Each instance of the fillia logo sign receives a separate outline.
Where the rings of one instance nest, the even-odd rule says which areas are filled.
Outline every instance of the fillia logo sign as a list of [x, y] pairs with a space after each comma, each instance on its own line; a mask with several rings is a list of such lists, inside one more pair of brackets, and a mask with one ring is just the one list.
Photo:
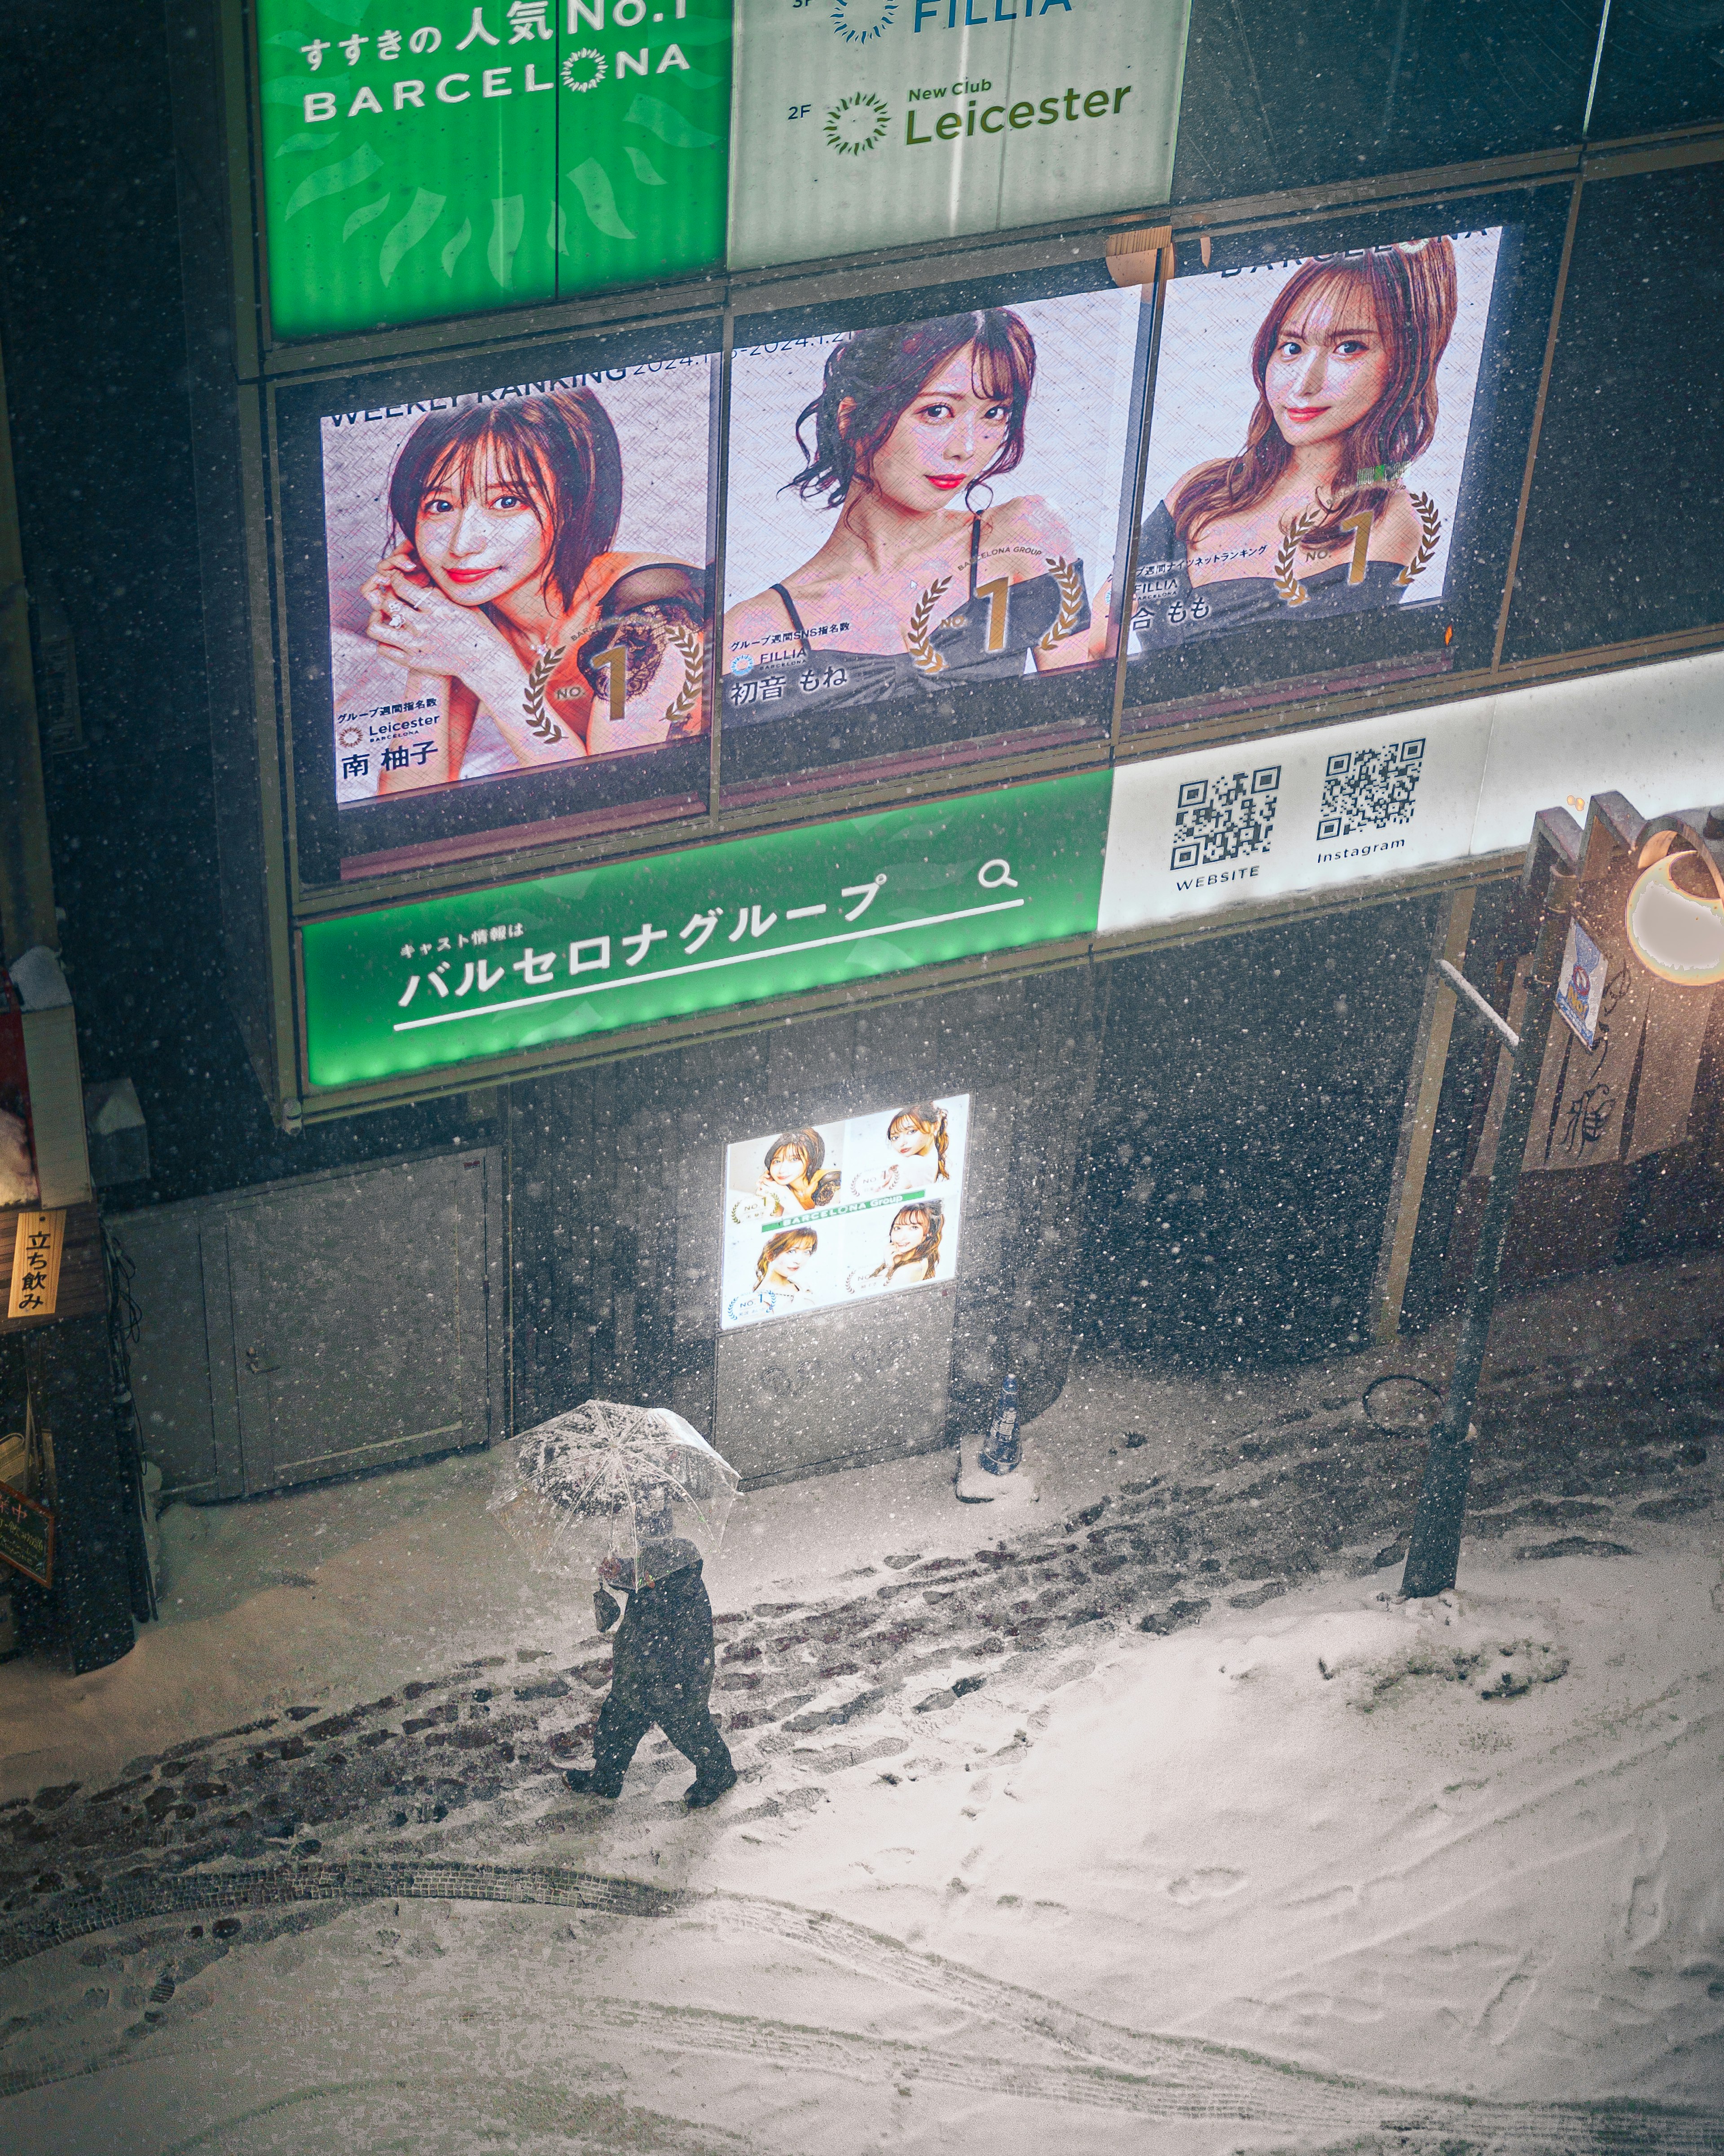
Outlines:
[[865, 43], [880, 38], [891, 25], [898, 12], [900, 0], [834, 0], [830, 18], [835, 34], [849, 44]]

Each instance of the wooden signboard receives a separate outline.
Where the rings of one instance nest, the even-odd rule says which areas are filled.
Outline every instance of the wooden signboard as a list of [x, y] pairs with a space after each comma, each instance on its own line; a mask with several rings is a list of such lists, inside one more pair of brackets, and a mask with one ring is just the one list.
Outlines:
[[53, 1317], [56, 1311], [66, 1219], [64, 1210], [46, 1211], [25, 1210], [17, 1214], [8, 1312], [8, 1318]]
[[[0, 1211], [0, 1334], [15, 1332], [100, 1312], [105, 1309], [106, 1296], [100, 1215], [94, 1203], [64, 1208]], [[39, 1239], [44, 1217], [61, 1223], [58, 1245], [59, 1269], [53, 1283], [53, 1311], [40, 1308], [44, 1284], [30, 1286], [31, 1276], [41, 1276]]]
[[53, 1512], [7, 1484], [0, 1483], [0, 1561], [44, 1588], [51, 1585], [55, 1522]]

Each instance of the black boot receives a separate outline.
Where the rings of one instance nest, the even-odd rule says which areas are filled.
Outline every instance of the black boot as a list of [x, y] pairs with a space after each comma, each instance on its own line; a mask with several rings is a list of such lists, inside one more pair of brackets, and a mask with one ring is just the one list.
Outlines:
[[612, 1787], [601, 1784], [593, 1769], [576, 1768], [565, 1771], [564, 1779], [570, 1790], [575, 1794], [597, 1796], [609, 1800], [613, 1800], [620, 1795], [620, 1786]]
[[733, 1764], [727, 1763], [721, 1775], [710, 1781], [698, 1777], [685, 1793], [685, 1802], [690, 1809], [705, 1808], [713, 1804], [736, 1784], [738, 1776]]

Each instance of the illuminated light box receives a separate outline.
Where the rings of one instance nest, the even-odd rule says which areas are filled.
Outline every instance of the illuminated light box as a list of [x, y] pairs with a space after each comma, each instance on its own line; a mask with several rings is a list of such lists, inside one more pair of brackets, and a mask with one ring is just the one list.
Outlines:
[[798, 9], [776, 0], [737, 0], [736, 121], [731, 176], [729, 254], [733, 267], [754, 267], [998, 230], [1167, 200], [1170, 192], [1189, 0], [834, 0]]
[[278, 338], [301, 339], [514, 307], [607, 288], [700, 274], [722, 260], [731, 96], [731, 0], [413, 0], [409, 9], [260, 0], [257, 12], [270, 324]]
[[820, 1310], [843, 1307], [953, 1278], [957, 1270], [969, 1105], [965, 1096], [923, 1101], [900, 1101], [879, 1112], [762, 1134], [730, 1144], [726, 1152], [721, 1325], [726, 1331]]
[[309, 1083], [338, 1087], [578, 1040], [593, 1034], [703, 1014], [1095, 932], [1111, 778], [1097, 772], [310, 922], [301, 930]]
[[1111, 709], [1116, 625], [1099, 600], [1125, 557], [1147, 363], [1149, 313], [1137, 289], [1116, 290], [1098, 263], [1075, 271], [1035, 274], [739, 322], [731, 367], [722, 678], [726, 788], [777, 773], [926, 752], [935, 743], [1060, 726], [1104, 726]]
[[289, 534], [290, 660], [302, 873], [315, 881], [434, 859], [462, 838], [649, 810], [654, 803], [704, 808], [709, 762], [706, 664], [714, 549], [712, 497], [718, 361], [695, 330], [691, 349], [657, 349], [639, 337], [545, 346], [516, 356], [527, 378], [496, 383], [497, 356], [387, 370], [281, 392], [285, 524]]
[[1248, 703], [1255, 684], [1309, 685], [1312, 693], [1489, 663], [1560, 235], [1555, 197], [1354, 217], [1321, 228], [1217, 238], [1206, 268], [1195, 248], [1183, 248], [1163, 303], [1130, 608], [1126, 704], [1143, 712], [1129, 727]]
[[1502, 234], [1496, 229], [1177, 279], [1167, 292], [1132, 621], [1132, 651], [1142, 654], [1234, 633], [1272, 619], [1313, 624], [1337, 615], [1442, 603]]

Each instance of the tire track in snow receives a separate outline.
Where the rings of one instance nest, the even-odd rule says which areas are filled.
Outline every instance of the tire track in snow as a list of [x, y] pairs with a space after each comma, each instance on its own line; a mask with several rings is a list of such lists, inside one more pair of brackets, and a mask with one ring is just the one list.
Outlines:
[[[1512, 1801], [1464, 1821], [1398, 1861], [1344, 1883], [1362, 1898], [1386, 1883], [1403, 1885], [1447, 1860], [1465, 1856], [1476, 1839], [1548, 1805], [1553, 1810], [1603, 1783], [1648, 1767], [1691, 1739], [1711, 1740], [1724, 1718], [1724, 1709], [1696, 1714], [1633, 1748], [1585, 1762], [1575, 1769], [1519, 1793]], [[1443, 1920], [1477, 1904], [1499, 1902], [1507, 1884], [1616, 1852], [1640, 1831], [1633, 1820], [1553, 1845], [1552, 1838], [1564, 1823], [1559, 1816], [1544, 1823], [1537, 1861], [1521, 1860], [1447, 1897], [1421, 1902], [1416, 1915], [1320, 1953], [1301, 1944], [1296, 1970], [1281, 1969], [1280, 1974], [1311, 1976], [1405, 1944]], [[1300, 1893], [1334, 1892], [1336, 1882], [1312, 1876], [1285, 1889], [1279, 1907], [1296, 1908]], [[1412, 1810], [1401, 1815], [1398, 1827], [1380, 1837], [1390, 1847], [1410, 1843], [1420, 1814]], [[1655, 1700], [1637, 1713], [1665, 1703]]]
[[1231, 2119], [1319, 2133], [1464, 2133], [1521, 2156], [1616, 2156], [1641, 2149], [1664, 2156], [1724, 2156], [1724, 2117], [1639, 2103], [1520, 2106], [1418, 2093], [1284, 2063], [1195, 2039], [1166, 2038], [1104, 2021], [1030, 1990], [912, 1948], [844, 1917], [733, 1892], [670, 1889], [566, 1866], [359, 1861], [151, 1878], [70, 1903], [0, 1935], [0, 1965], [17, 1963], [105, 1929], [170, 1913], [251, 1909], [295, 1902], [359, 1902], [389, 1898], [577, 1907], [642, 1919], [713, 1916], [726, 1926], [811, 1951], [875, 1981], [906, 1988], [1068, 2055], [1065, 2062], [962, 2052], [707, 2010], [616, 1999], [601, 2002], [595, 2021], [664, 2047], [734, 2055], [741, 2048], [782, 2065], [870, 2081], [912, 2073], [943, 2086], [1168, 2120]]

